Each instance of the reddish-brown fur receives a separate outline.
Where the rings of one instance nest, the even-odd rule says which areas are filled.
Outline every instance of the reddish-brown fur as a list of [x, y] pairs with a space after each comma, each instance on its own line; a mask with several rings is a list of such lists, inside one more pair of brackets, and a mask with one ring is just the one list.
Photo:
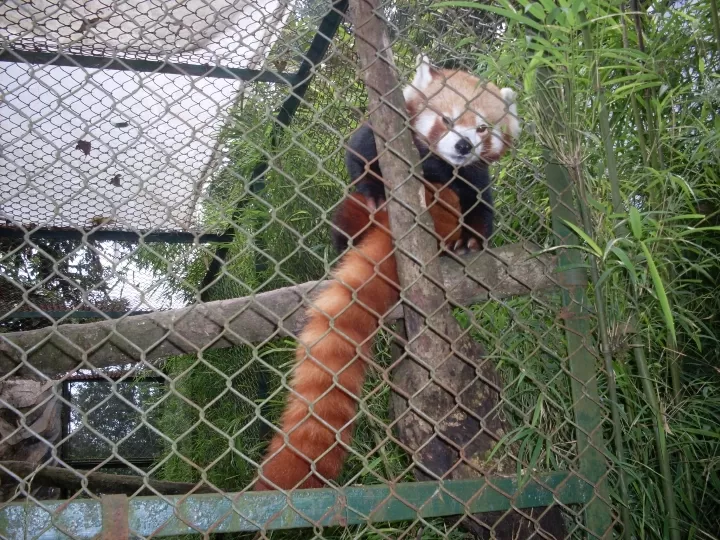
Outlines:
[[[374, 213], [372, 221], [363, 195], [353, 194], [343, 202], [344, 207], [337, 215], [347, 217], [335, 225], [354, 238], [353, 247], [341, 260], [330, 283], [313, 302], [304, 328], [299, 337], [296, 366], [286, 409], [283, 415], [281, 431], [272, 440], [254, 490], [306, 488], [320, 487], [339, 476], [351, 437], [353, 424], [365, 375], [366, 363], [380, 320], [398, 301], [398, 278], [387, 211], [383, 208]], [[426, 202], [438, 235], [443, 243], [450, 245], [460, 237], [459, 215], [460, 207], [457, 194], [450, 189], [427, 187]]]

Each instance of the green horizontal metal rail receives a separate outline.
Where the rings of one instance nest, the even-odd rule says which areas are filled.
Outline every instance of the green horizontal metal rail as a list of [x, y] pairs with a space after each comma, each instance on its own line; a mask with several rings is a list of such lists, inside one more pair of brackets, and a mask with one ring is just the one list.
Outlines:
[[[556, 472], [538, 475], [520, 483], [517, 477], [490, 477], [483, 479], [436, 482], [418, 482], [360, 487], [295, 490], [289, 497], [279, 492], [259, 492], [157, 497], [131, 497], [125, 506], [130, 531], [137, 535], [158, 537], [197, 533], [222, 533], [278, 529], [342, 526], [372, 522], [386, 522], [494, 511], [503, 511], [512, 507], [519, 508], [543, 507], [559, 501], [565, 504], [584, 504], [593, 497], [593, 486], [571, 472]], [[117, 495], [103, 500], [77, 499], [66, 501], [43, 502], [42, 507], [34, 503], [10, 503], [0, 509], [0, 535], [5, 538], [30, 538], [41, 537], [45, 540], [65, 538], [94, 538], [102, 532], [103, 523], [102, 516], [109, 510], [118, 510]]]

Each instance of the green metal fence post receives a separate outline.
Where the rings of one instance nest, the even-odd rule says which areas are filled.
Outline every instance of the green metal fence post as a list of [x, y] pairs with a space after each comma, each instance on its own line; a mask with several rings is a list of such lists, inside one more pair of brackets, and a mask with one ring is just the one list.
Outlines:
[[[605, 449], [602, 432], [602, 418], [597, 381], [598, 369], [596, 363], [597, 356], [591, 334], [589, 303], [586, 291], [588, 284], [587, 273], [583, 267], [581, 251], [573, 249], [563, 249], [558, 258], [558, 281], [562, 288], [563, 317], [566, 334], [569, 365], [577, 439], [577, 448], [580, 474], [595, 487], [594, 497], [585, 508], [586, 526], [592, 537], [605, 538], [611, 534], [613, 522], [606, 475], [607, 465], [603, 454]], [[564, 223], [578, 223], [572, 185], [567, 170], [556, 162], [547, 151], [545, 172], [549, 189], [553, 228], [557, 245], [574, 246], [579, 244], [577, 237]]]

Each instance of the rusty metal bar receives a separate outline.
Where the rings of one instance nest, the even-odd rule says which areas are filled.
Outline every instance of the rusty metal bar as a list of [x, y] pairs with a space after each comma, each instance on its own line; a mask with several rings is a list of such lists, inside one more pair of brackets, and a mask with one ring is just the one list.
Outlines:
[[129, 523], [129, 498], [125, 495], [116, 494], [101, 497], [102, 513], [102, 527], [101, 540], [124, 540], [130, 538]]

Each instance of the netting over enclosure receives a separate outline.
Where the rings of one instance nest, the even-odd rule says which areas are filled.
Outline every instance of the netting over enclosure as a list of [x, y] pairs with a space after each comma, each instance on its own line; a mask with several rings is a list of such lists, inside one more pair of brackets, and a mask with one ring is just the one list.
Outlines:
[[[244, 82], [226, 72], [224, 78], [189, 77], [181, 65], [208, 70], [208, 65], [256, 70], [264, 64], [285, 23], [289, 8], [279, 2], [225, 3], [181, 2], [157, 5], [153, 2], [124, 2], [116, 6], [105, 2], [6, 2], [0, 9], [1, 30], [6, 48], [2, 59], [14, 63], [4, 64], [3, 164], [2, 211], [6, 220], [39, 226], [104, 227], [146, 230], [196, 230], [199, 199], [206, 183], [218, 167], [217, 136]], [[169, 74], [160, 69], [167, 62], [178, 66]], [[144, 72], [133, 70], [139, 60], [146, 61]], [[40, 63], [23, 63], [41, 52]]]
[[[684, 457], [673, 470], [666, 440], [674, 432], [648, 380], [668, 381], [673, 411], [682, 409], [673, 359], [707, 339], [698, 329], [711, 326], [675, 312], [676, 298], [662, 287], [664, 274], [653, 190], [616, 186], [618, 167], [667, 175], [679, 186], [680, 170], [652, 137], [701, 92], [696, 73], [691, 97], [664, 107], [645, 63], [636, 88], [627, 73], [596, 51], [626, 51], [637, 41], [646, 62], [643, 34], [628, 36], [634, 22], [619, 3], [552, 2], [479, 4], [400, 0], [91, 0], [11, 0], [0, 5], [0, 532], [3, 538], [146, 538], [227, 533], [232, 538], [629, 538], [644, 527], [648, 506], [662, 498], [668, 538], [690, 529], [678, 515], [707, 514], [705, 499], [675, 504], [672, 484], [718, 473], [703, 461], [702, 475]], [[666, 343], [646, 346], [669, 370], [650, 376], [638, 327], [656, 324]], [[631, 460], [661, 471], [652, 497], [644, 491], [642, 474], [626, 474]], [[633, 432], [653, 451], [627, 459], [622, 433]], [[679, 16], [668, 7], [663, 32], [678, 17], [709, 21], [702, 1]], [[708, 96], [694, 128], [717, 120], [717, 98]], [[703, 268], [705, 252], [687, 267], [697, 288], [713, 271]], [[688, 421], [687, 433], [711, 433], [713, 412]], [[676, 212], [687, 233], [702, 215], [684, 207]], [[641, 135], [628, 134], [628, 122], [616, 118], [632, 108]], [[698, 45], [703, 75], [718, 58]], [[639, 405], [626, 387], [645, 389]], [[601, 78], [618, 92], [607, 101]], [[713, 149], [710, 137], [692, 147]], [[643, 151], [642, 167], [631, 155]]]

